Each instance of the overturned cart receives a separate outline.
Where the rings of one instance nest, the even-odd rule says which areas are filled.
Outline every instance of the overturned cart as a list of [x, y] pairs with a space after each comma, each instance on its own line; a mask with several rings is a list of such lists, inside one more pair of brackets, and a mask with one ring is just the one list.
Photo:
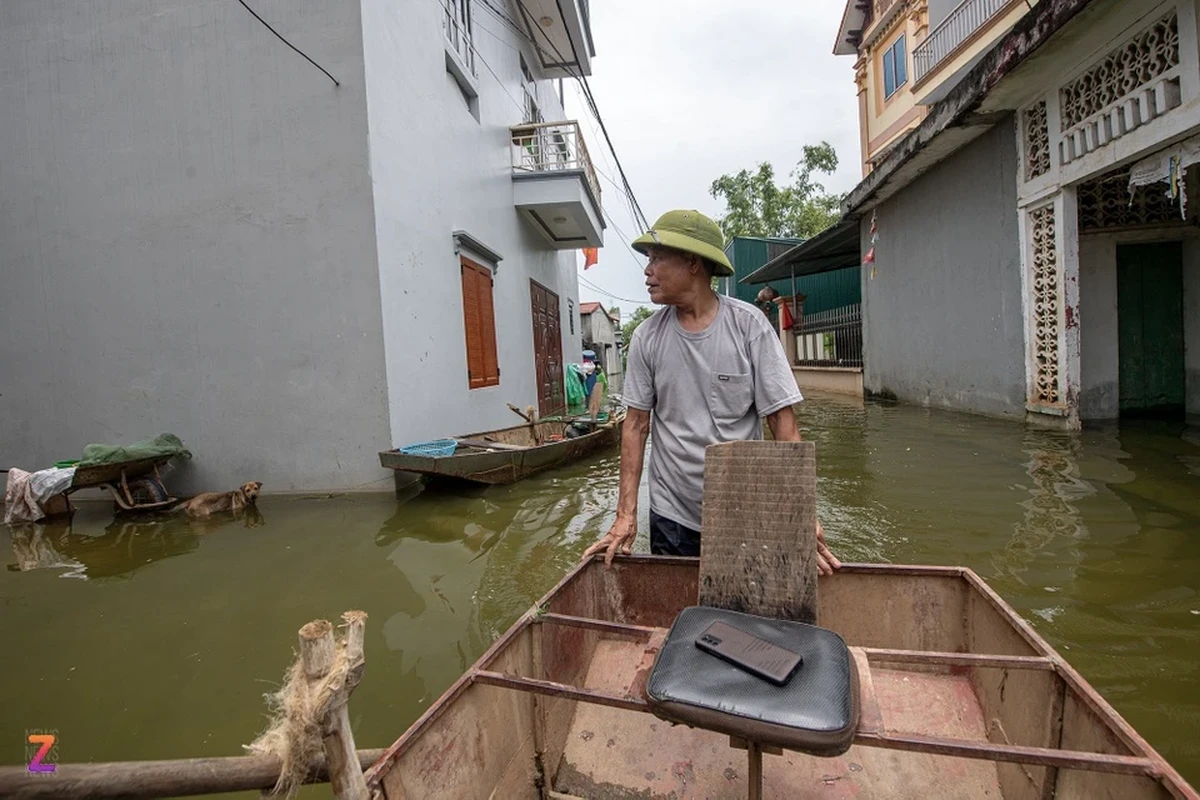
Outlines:
[[[385, 798], [447, 797], [514, 798], [748, 797], [1197, 798], [1196, 791], [1113, 710], [1085, 680], [972, 571], [962, 568], [854, 564], [814, 581], [815, 476], [812, 444], [739, 442], [708, 448], [702, 558], [619, 556], [608, 569], [599, 558], [579, 566], [504, 635], [367, 771], [367, 785]], [[694, 640], [710, 621], [720, 618], [799, 654], [804, 661], [783, 687], [698, 651]]]
[[83, 460], [76, 463], [72, 484], [62, 493], [68, 498], [71, 493], [84, 489], [95, 488], [107, 490], [121, 511], [150, 511], [165, 508], [177, 502], [177, 498], [170, 495], [164, 484], [164, 477], [173, 458], [191, 459], [192, 454], [174, 434], [165, 433], [127, 445], [90, 444], [84, 449]]
[[68, 497], [71, 493], [84, 489], [95, 488], [107, 490], [122, 511], [146, 511], [166, 508], [178, 500], [169, 494], [163, 482], [163, 470], [172, 457], [164, 457], [138, 459], [121, 462], [77, 467], [71, 485], [63, 494]]

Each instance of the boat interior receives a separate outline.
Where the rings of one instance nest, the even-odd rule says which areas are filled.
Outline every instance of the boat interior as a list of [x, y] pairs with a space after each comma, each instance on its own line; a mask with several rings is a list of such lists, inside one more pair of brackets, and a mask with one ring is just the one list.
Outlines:
[[857, 676], [859, 718], [850, 749], [834, 757], [814, 756], [729, 732], [677, 724], [661, 719], [647, 699], [646, 683], [671, 626], [683, 609], [697, 604], [703, 571], [698, 558], [620, 556], [607, 568], [600, 557], [579, 566], [513, 627], [367, 771], [368, 784], [390, 800], [436, 796], [475, 798], [662, 798], [829, 797], [1152, 798], [1197, 796], [1175, 771], [977, 575], [964, 568], [849, 564], [818, 582], [817, 625], [840, 634], [851, 653]]
[[524, 424], [504, 429], [455, 437], [466, 442], [460, 444], [456, 454], [460, 455], [483, 451], [482, 443], [487, 442], [524, 447], [533, 447], [568, 438], [568, 428], [574, 426], [579, 434], [595, 432], [609, 423], [609, 417], [603, 417], [599, 420], [593, 420], [587, 417], [540, 421], [532, 424]]

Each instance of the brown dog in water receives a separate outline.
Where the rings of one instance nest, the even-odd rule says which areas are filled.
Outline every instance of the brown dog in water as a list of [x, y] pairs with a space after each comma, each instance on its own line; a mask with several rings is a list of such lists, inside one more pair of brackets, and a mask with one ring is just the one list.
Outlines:
[[183, 511], [190, 517], [206, 517], [214, 513], [227, 511], [238, 512], [255, 505], [262, 482], [253, 481], [245, 484], [237, 490], [226, 492], [213, 492], [200, 494], [184, 502], [175, 508]]

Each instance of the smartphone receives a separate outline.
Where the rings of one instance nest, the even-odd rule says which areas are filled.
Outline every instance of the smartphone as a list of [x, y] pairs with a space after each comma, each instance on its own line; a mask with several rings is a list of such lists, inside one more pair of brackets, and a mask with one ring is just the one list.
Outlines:
[[698, 636], [695, 643], [698, 648], [778, 686], [785, 685], [803, 661], [800, 655], [750, 634], [721, 621], [715, 621]]

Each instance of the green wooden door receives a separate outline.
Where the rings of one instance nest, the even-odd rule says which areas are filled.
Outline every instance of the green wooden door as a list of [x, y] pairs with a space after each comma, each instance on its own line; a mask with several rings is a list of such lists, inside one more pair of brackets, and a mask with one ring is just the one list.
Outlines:
[[1185, 385], [1182, 286], [1182, 244], [1177, 242], [1117, 246], [1120, 411], [1123, 415], [1181, 413], [1185, 402]]

